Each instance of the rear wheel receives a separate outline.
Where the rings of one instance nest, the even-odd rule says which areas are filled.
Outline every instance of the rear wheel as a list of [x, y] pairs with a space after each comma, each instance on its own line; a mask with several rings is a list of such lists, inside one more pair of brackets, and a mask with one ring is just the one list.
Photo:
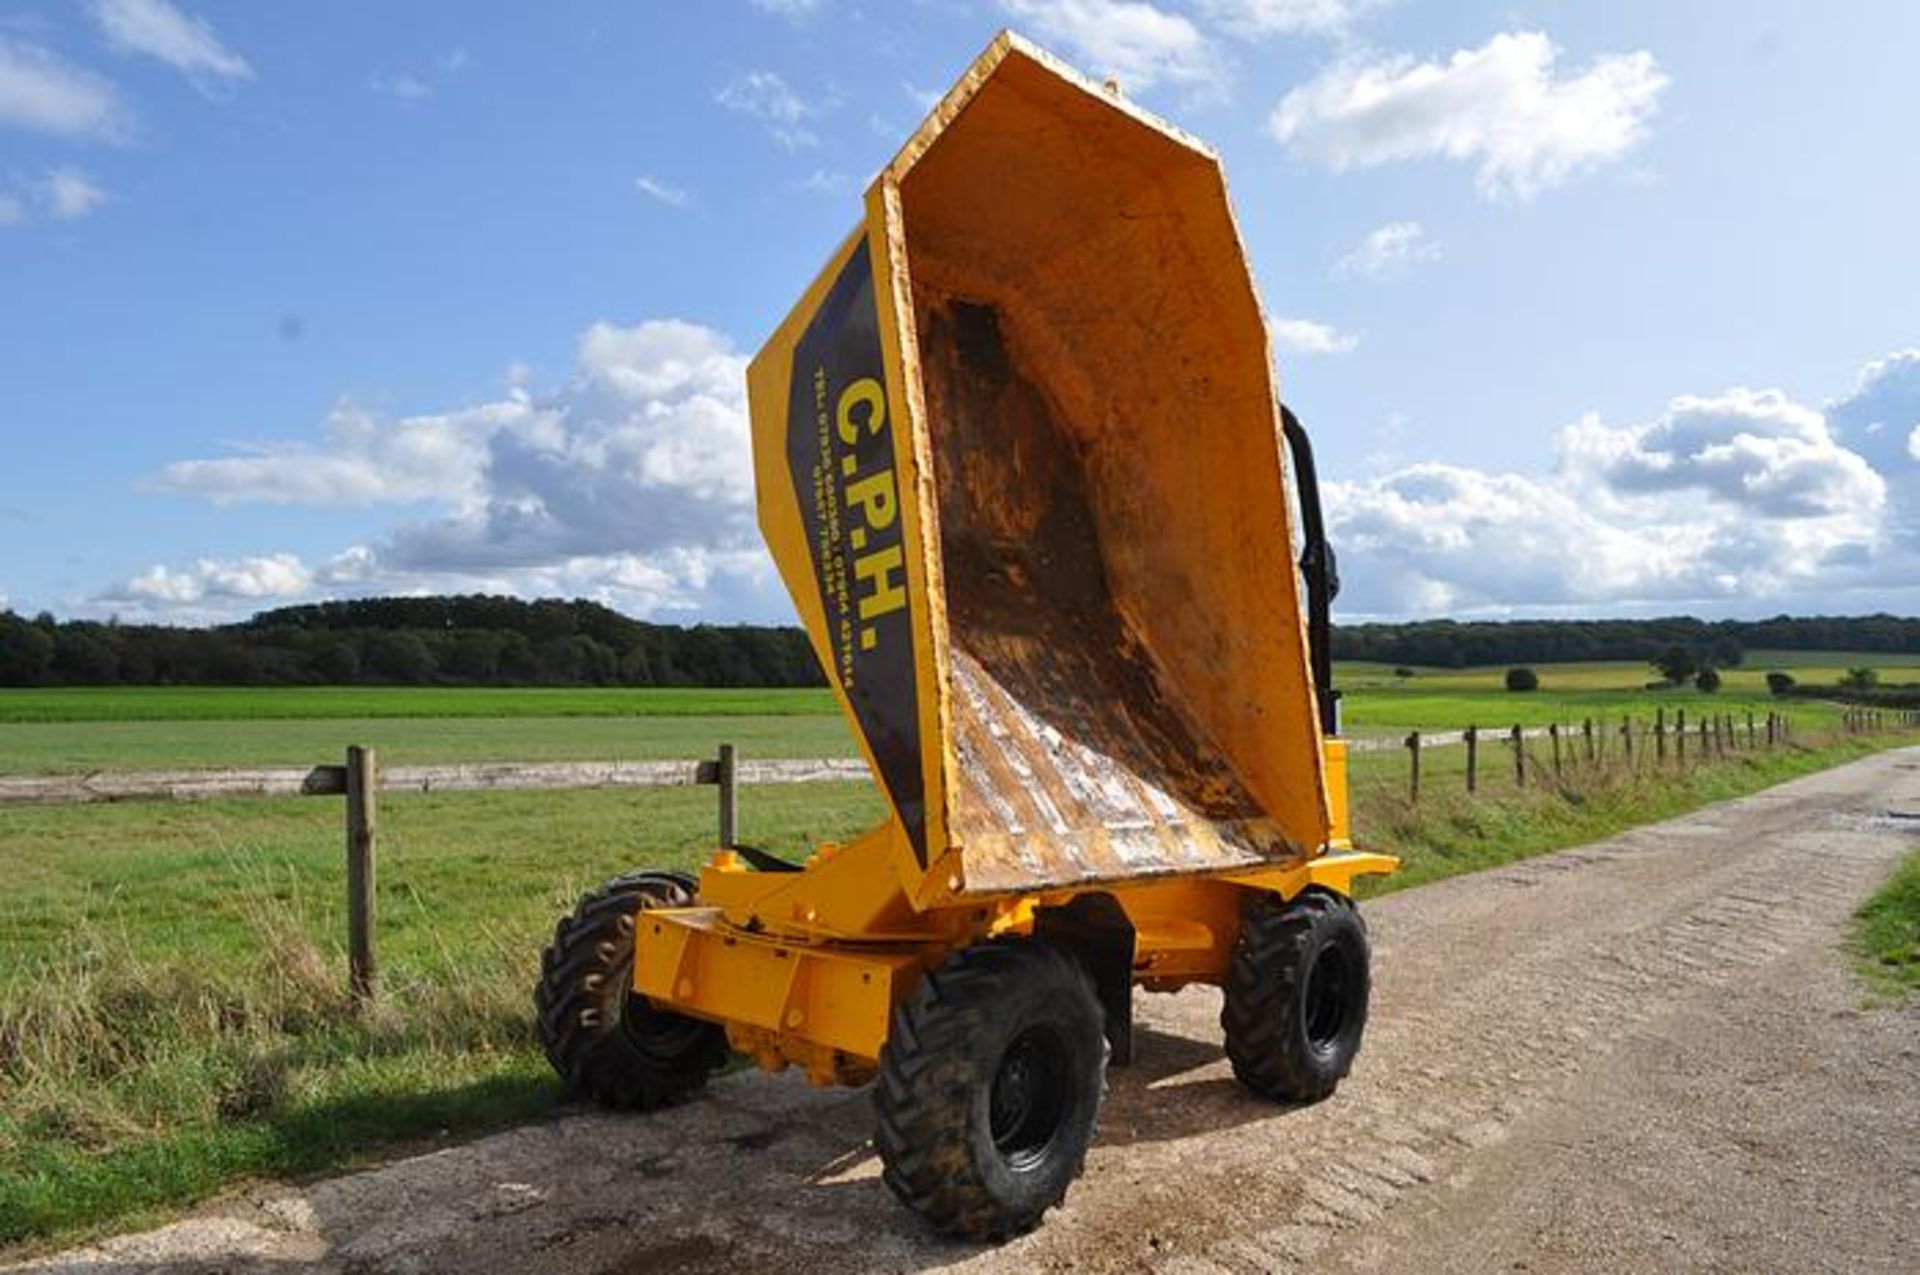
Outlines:
[[991, 941], [963, 950], [933, 971], [895, 1012], [874, 1095], [877, 1119], [876, 1141], [889, 1188], [941, 1232], [972, 1238], [999, 1238], [1032, 1228], [1048, 1208], [1058, 1204], [1083, 1167], [1104, 1090], [1107, 1052], [1102, 1008], [1087, 972], [1065, 953], [1028, 941]]
[[1330, 1095], [1349, 1071], [1361, 1045], [1370, 994], [1369, 947], [1365, 928], [1350, 900], [1311, 889], [1290, 902], [1262, 895], [1248, 903], [1233, 954], [1222, 1015], [1227, 1050], [1237, 1078], [1253, 1092], [1278, 1101], [1312, 1102]]
[[543, 1049], [571, 1095], [612, 1107], [650, 1111], [699, 1087], [728, 1057], [724, 1031], [717, 1025], [659, 1009], [632, 990], [635, 922], [640, 912], [649, 908], [689, 906], [694, 902], [694, 882], [678, 873], [640, 872], [616, 879], [582, 899], [573, 912], [558, 923], [553, 941], [545, 951], [535, 997], [537, 1027]]

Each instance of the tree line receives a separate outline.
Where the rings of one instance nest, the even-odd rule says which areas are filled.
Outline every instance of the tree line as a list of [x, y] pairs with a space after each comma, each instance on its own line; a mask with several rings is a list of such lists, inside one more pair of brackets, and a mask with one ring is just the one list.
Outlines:
[[439, 685], [468, 686], [800, 687], [825, 685], [804, 631], [793, 627], [652, 624], [631, 619], [592, 602], [474, 596], [345, 600], [266, 611], [240, 623], [206, 629], [19, 616], [0, 611], [0, 686], [91, 685]]
[[[77, 685], [282, 685], [315, 684], [786, 687], [825, 684], [803, 630], [788, 626], [662, 625], [633, 620], [594, 602], [470, 595], [338, 601], [268, 610], [240, 623], [206, 629], [0, 615], [0, 686]], [[1697, 669], [1737, 666], [1745, 649], [1920, 653], [1920, 619], [1875, 615], [1863, 617], [1780, 617], [1758, 621], [1706, 621], [1685, 617], [1637, 620], [1430, 621], [1339, 626], [1332, 634], [1335, 658], [1438, 667], [1535, 664], [1600, 660], [1646, 661], [1684, 679], [1690, 671], [1666, 667], [1682, 656]]]
[[1332, 636], [1335, 658], [1448, 668], [1592, 661], [1658, 661], [1676, 650], [1692, 655], [1701, 667], [1738, 665], [1742, 651], [1753, 649], [1920, 653], [1920, 619], [1880, 614], [1862, 617], [1779, 617], [1757, 621], [1706, 621], [1689, 617], [1624, 620], [1426, 621], [1398, 624], [1339, 625]]

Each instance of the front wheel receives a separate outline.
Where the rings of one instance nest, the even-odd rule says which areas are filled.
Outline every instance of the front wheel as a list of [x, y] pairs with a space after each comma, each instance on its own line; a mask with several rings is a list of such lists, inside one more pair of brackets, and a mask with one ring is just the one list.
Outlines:
[[1230, 967], [1222, 1016], [1227, 1051], [1237, 1078], [1252, 1092], [1277, 1101], [1312, 1102], [1328, 1097], [1350, 1070], [1359, 1049], [1367, 1015], [1370, 992], [1369, 945], [1364, 925], [1350, 900], [1311, 889], [1288, 902], [1263, 894], [1247, 903]]
[[889, 1189], [943, 1233], [970, 1238], [1000, 1238], [1026, 1231], [1060, 1200], [1082, 1169], [1104, 1092], [1107, 1051], [1102, 1007], [1087, 972], [1068, 955], [1031, 941], [995, 940], [964, 949], [931, 972], [895, 1012], [875, 1088], [876, 1142]]
[[729, 1056], [724, 1030], [717, 1025], [659, 1009], [632, 990], [636, 920], [648, 908], [690, 906], [694, 901], [692, 880], [674, 872], [638, 872], [614, 880], [585, 897], [557, 926], [554, 938], [543, 955], [541, 977], [535, 992], [536, 1021], [542, 1047], [570, 1094], [611, 1107], [650, 1111], [699, 1087]]

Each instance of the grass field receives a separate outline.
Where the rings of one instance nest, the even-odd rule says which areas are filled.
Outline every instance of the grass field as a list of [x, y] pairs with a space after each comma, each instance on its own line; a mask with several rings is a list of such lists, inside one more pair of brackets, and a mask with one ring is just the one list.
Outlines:
[[[347, 743], [372, 743], [393, 764], [494, 760], [656, 759], [707, 756], [724, 740], [755, 757], [837, 757], [857, 753], [831, 694], [823, 690], [300, 688], [73, 688], [0, 691], [0, 775], [98, 770], [310, 765], [337, 759]], [[1335, 672], [1345, 694], [1345, 726], [1354, 736], [1393, 736], [1407, 731], [1532, 726], [1655, 714], [1790, 711], [1804, 729], [1837, 722], [1839, 709], [1816, 700], [1775, 701], [1765, 689], [1765, 671], [1788, 667], [1807, 685], [1834, 681], [1849, 667], [1865, 663], [1893, 682], [1909, 667], [1920, 681], [1920, 656], [1755, 651], [1717, 694], [1644, 688], [1652, 670], [1638, 663], [1536, 664], [1542, 688], [1523, 695], [1504, 691], [1504, 666], [1455, 670], [1415, 669], [1412, 678], [1397, 678], [1389, 665], [1344, 663]]]
[[295, 720], [429, 718], [551, 718], [777, 716], [822, 714], [836, 712], [832, 693], [824, 689], [446, 688], [420, 687], [79, 687], [0, 690], [0, 723], [219, 720]]
[[[338, 801], [312, 800], [1, 808], [0, 977], [0, 1245], [36, 1245], [149, 1219], [241, 1179], [339, 1169], [396, 1144], [459, 1135], [553, 1110], [557, 1091], [529, 1039], [528, 987], [551, 921], [581, 890], [631, 865], [692, 866], [712, 843], [712, 790], [666, 789], [634, 792], [390, 795], [383, 804], [380, 924], [383, 1000], [376, 1014], [355, 1015], [344, 993]], [[40, 693], [0, 706], [0, 770], [318, 762], [356, 738], [379, 744], [388, 759], [702, 756], [723, 738], [758, 756], [836, 755], [852, 746], [822, 694], [610, 693], [608, 714], [581, 692], [401, 692], [371, 709], [366, 692], [192, 692]], [[1402, 753], [1356, 756], [1352, 784], [1361, 841], [1406, 856], [1388, 890], [1569, 845], [1859, 755], [1882, 742], [1855, 739], [1738, 758], [1672, 775], [1619, 765], [1571, 766], [1563, 787], [1514, 785], [1508, 749], [1488, 747], [1480, 794], [1465, 796], [1459, 748], [1429, 752], [1423, 802], [1408, 802]], [[866, 784], [748, 788], [742, 799], [743, 838], [790, 854], [870, 824], [883, 808]], [[1369, 686], [1369, 669], [1348, 669], [1354, 715], [1375, 720], [1403, 710], [1420, 726], [1511, 723], [1516, 702], [1542, 703], [1498, 689], [1498, 670], [1415, 676], [1420, 689]], [[1624, 665], [1564, 693], [1645, 706]], [[285, 716], [309, 704], [319, 717]]]
[[1854, 943], [1864, 977], [1872, 984], [1893, 998], [1904, 998], [1920, 992], [1920, 849], [1908, 854], [1885, 885], [1860, 907], [1857, 913]]
[[375, 744], [388, 764], [500, 760], [672, 759], [711, 756], [718, 742], [734, 742], [746, 757], [837, 757], [858, 752], [829, 691], [817, 690], [597, 690], [390, 688], [67, 688], [0, 691], [0, 774], [63, 773], [74, 771], [308, 765], [337, 760], [348, 743]]
[[1920, 656], [1835, 652], [1749, 652], [1743, 667], [1723, 671], [1723, 688], [1711, 694], [1689, 689], [1647, 689], [1656, 676], [1648, 664], [1609, 662], [1531, 665], [1541, 680], [1538, 691], [1514, 694], [1503, 689], [1507, 665], [1454, 670], [1415, 668], [1411, 677], [1397, 677], [1391, 665], [1346, 662], [1336, 669], [1336, 679], [1345, 692], [1346, 727], [1355, 735], [1385, 735], [1413, 730], [1577, 723], [1590, 716], [1617, 724], [1622, 717], [1650, 718], [1663, 708], [1671, 720], [1679, 711], [1696, 720], [1701, 714], [1787, 711], [1805, 728], [1823, 728], [1839, 721], [1839, 707], [1813, 699], [1778, 700], [1766, 690], [1766, 672], [1786, 671], [1807, 687], [1835, 683], [1850, 667], [1876, 667], [1884, 681], [1920, 680]]

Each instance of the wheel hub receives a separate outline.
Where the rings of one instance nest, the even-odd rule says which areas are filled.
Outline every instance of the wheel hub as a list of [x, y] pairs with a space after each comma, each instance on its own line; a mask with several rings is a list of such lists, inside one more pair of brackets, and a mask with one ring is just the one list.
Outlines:
[[1305, 992], [1307, 1038], [1314, 1049], [1325, 1052], [1334, 1048], [1346, 1022], [1350, 975], [1347, 959], [1339, 948], [1329, 945], [1319, 952], [1310, 966]]
[[994, 1146], [1016, 1172], [1031, 1168], [1043, 1158], [1065, 1116], [1067, 1091], [1061, 1059], [1064, 1042], [1051, 1030], [1037, 1025], [1021, 1031], [1009, 1044], [996, 1071], [989, 1097], [989, 1119]]

